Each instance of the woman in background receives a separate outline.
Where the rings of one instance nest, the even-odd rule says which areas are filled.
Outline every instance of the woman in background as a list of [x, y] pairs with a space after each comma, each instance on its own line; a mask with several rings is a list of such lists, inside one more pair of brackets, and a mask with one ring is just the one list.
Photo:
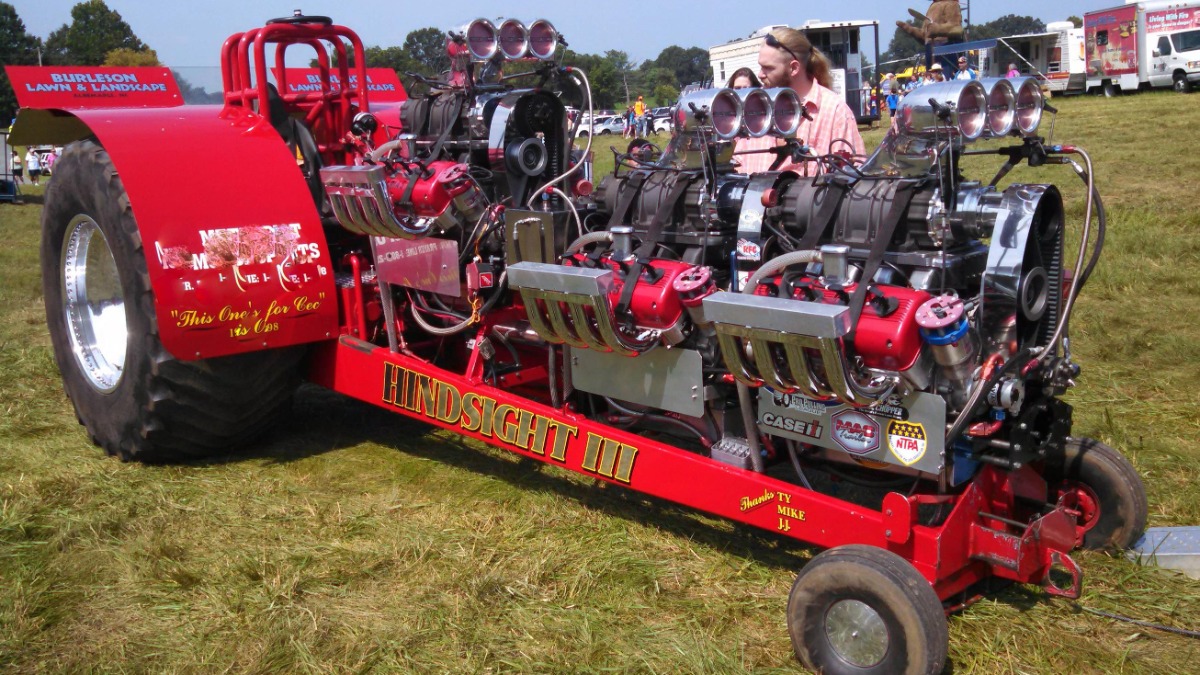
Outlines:
[[742, 67], [735, 71], [729, 79], [726, 86], [730, 88], [738, 89], [742, 88], [757, 87], [762, 85], [750, 67]]

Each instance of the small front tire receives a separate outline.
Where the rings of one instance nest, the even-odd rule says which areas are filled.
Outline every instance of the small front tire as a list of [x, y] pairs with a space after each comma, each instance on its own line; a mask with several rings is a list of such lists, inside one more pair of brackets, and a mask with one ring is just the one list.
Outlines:
[[1148, 502], [1144, 486], [1135, 469], [1121, 453], [1105, 444], [1090, 438], [1072, 438], [1066, 444], [1061, 474], [1051, 485], [1050, 500], [1055, 503], [1067, 495], [1080, 513], [1078, 527], [1082, 548], [1094, 550], [1124, 550], [1134, 545], [1144, 532], [1148, 517]]
[[883, 549], [860, 545], [847, 545], [825, 551], [808, 563], [797, 577], [789, 596], [787, 621], [796, 657], [807, 667], [817, 672], [836, 675], [933, 674], [942, 672], [948, 653], [948, 623], [941, 603], [930, 584], [903, 558]]

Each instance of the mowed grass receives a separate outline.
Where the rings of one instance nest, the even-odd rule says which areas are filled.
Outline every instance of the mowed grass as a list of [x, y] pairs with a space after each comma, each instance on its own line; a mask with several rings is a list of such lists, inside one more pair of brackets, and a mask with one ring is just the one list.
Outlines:
[[[62, 392], [45, 327], [38, 260], [39, 189], [22, 206], [0, 205], [0, 490], [0, 669], [12, 672], [80, 671], [385, 672], [790, 672], [800, 670], [791, 654], [784, 618], [787, 590], [812, 551], [798, 544], [538, 465], [312, 387], [302, 388], [288, 424], [247, 452], [168, 468], [121, 463], [91, 447]], [[1073, 392], [1077, 435], [1091, 435], [1126, 451], [1148, 485], [1152, 526], [1199, 523], [1200, 327], [1189, 315], [1200, 292], [1200, 213], [1194, 207], [1200, 157], [1193, 151], [1196, 98], [1163, 93], [1113, 99], [1061, 99], [1055, 139], [1090, 149], [1110, 217], [1106, 252], [1073, 320], [1073, 349], [1085, 372]], [[1103, 554], [1081, 553], [1086, 593], [1079, 603], [1049, 599], [1037, 588], [1010, 587], [953, 616], [950, 624], [954, 673], [1195, 673], [1200, 654], [1198, 641], [1101, 618], [1080, 608], [1096, 608], [1183, 628], [1200, 629], [1200, 582]], [[1072, 227], [1083, 217], [1079, 181], [1063, 167], [1015, 170], [1012, 180], [1058, 183], [1067, 193]], [[999, 162], [972, 160], [970, 174], [986, 180]], [[597, 138], [598, 156], [627, 141]], [[870, 147], [883, 133], [866, 133]]]

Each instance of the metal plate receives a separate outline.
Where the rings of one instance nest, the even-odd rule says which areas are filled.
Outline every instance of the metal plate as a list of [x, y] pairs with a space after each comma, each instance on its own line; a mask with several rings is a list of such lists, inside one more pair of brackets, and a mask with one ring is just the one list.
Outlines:
[[1125, 555], [1142, 565], [1156, 565], [1163, 568], [1177, 570], [1194, 579], [1200, 579], [1200, 526], [1177, 526], [1173, 527], [1155, 527], [1147, 528], [1144, 535]]
[[613, 273], [610, 269], [587, 269], [553, 264], [530, 262], [521, 262], [507, 266], [509, 286], [515, 289], [532, 289], [542, 291], [549, 291], [591, 297], [602, 297], [606, 296], [612, 283]]
[[435, 238], [429, 238], [413, 240], [384, 237], [372, 237], [377, 272], [381, 281], [404, 287], [433, 292], [452, 297], [460, 297], [462, 293], [458, 262], [459, 251], [457, 241]]
[[944, 465], [945, 403], [940, 396], [918, 392], [902, 398], [893, 397], [884, 405], [869, 409], [852, 407], [835, 403], [829, 404], [796, 394], [779, 394], [765, 387], [760, 389], [759, 408], [759, 428], [766, 433], [850, 454], [858, 458], [906, 467], [932, 474], [940, 473]]
[[835, 338], [844, 336], [850, 331], [849, 307], [843, 306], [726, 292], [718, 292], [703, 299], [704, 316], [715, 323], [749, 327], [821, 338]]
[[579, 390], [693, 417], [700, 417], [704, 414], [702, 357], [694, 350], [658, 348], [636, 357], [628, 357], [586, 349], [571, 349], [569, 358], [573, 386]]

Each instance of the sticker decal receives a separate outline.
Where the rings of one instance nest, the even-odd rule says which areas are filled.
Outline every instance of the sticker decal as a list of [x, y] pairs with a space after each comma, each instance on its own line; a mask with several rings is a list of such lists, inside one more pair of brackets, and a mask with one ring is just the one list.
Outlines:
[[823, 402], [815, 400], [796, 394], [784, 394], [774, 393], [773, 398], [775, 405], [788, 408], [794, 411], [816, 416], [824, 416], [830, 407], [838, 405], [836, 402]]
[[870, 409], [871, 414], [879, 417], [883, 417], [906, 422], [909, 418], [909, 410], [903, 406], [903, 401], [901, 397], [894, 394], [888, 396], [883, 403]]
[[744, 261], [760, 261], [762, 258], [762, 252], [761, 245], [757, 242], [749, 239], [739, 238], [737, 242], [737, 259]]
[[855, 455], [863, 455], [871, 453], [879, 448], [880, 429], [878, 423], [871, 417], [856, 410], [844, 410], [832, 416], [833, 428], [831, 434], [833, 440], [845, 451]]
[[928, 444], [925, 429], [923, 424], [898, 421], [889, 421], [887, 428], [887, 438], [890, 451], [902, 463], [907, 466], [913, 465], [924, 457]]
[[772, 428], [793, 433], [815, 439], [821, 439], [823, 430], [821, 424], [816, 421], [809, 421], [799, 420], [769, 412], [762, 415], [761, 423]]

